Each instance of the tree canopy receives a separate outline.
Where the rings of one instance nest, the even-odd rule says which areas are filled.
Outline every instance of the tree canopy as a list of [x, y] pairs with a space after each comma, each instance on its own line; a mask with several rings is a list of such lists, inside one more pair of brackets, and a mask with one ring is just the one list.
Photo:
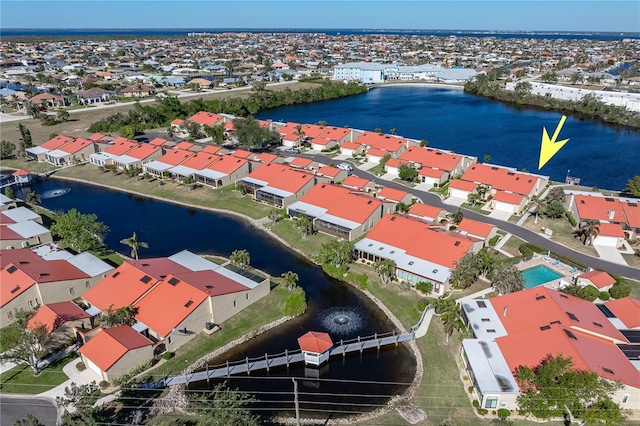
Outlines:
[[625, 188], [623, 191], [623, 195], [636, 197], [640, 197], [640, 175], [636, 175], [631, 179], [628, 180]]
[[245, 269], [249, 266], [250, 262], [250, 255], [247, 250], [243, 249], [244, 250], [234, 250], [229, 258], [232, 263], [240, 268]]
[[575, 369], [571, 358], [564, 358], [561, 354], [554, 356], [550, 354], [535, 367], [521, 366], [516, 368], [515, 375], [522, 393], [518, 398], [519, 410], [521, 414], [530, 414], [537, 418], [546, 419], [566, 416], [568, 409], [575, 418], [593, 421], [603, 421], [607, 424], [617, 424], [623, 420], [623, 415], [618, 405], [612, 402], [611, 398], [614, 391], [620, 388], [620, 384], [602, 378], [595, 372]]
[[321, 263], [329, 264], [339, 268], [343, 265], [350, 263], [353, 255], [353, 248], [352, 244], [346, 241], [342, 241], [335, 239], [334, 239], [322, 244], [318, 257]]
[[104, 236], [110, 229], [101, 222], [97, 220], [97, 215], [93, 214], [82, 214], [74, 208], [65, 213], [58, 213], [55, 218], [55, 222], [50, 229], [53, 234], [59, 236], [65, 244], [74, 250], [80, 252], [97, 249], [102, 246]]
[[43, 324], [37, 324], [30, 329], [26, 328], [29, 321], [35, 315], [35, 311], [26, 311], [21, 309], [14, 311], [13, 316], [15, 321], [6, 328], [3, 329], [3, 339], [5, 339], [5, 344], [11, 348], [0, 355], [0, 360], [12, 362], [16, 364], [25, 364], [31, 368], [34, 375], [40, 374], [41, 368], [41, 358], [45, 353], [45, 345], [51, 340], [51, 335]]

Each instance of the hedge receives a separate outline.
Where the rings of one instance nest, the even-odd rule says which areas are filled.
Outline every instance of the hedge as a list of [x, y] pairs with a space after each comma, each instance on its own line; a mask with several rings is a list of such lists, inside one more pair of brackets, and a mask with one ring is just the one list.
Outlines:
[[501, 408], [497, 410], [497, 414], [499, 418], [505, 418], [509, 416], [511, 414], [510, 410], [502, 408]]
[[584, 299], [589, 301], [592, 302], [596, 300], [599, 296], [600, 294], [599, 290], [595, 287], [590, 285], [587, 285], [584, 289]]
[[609, 289], [609, 293], [612, 298], [617, 299], [629, 296], [631, 289], [630, 285], [625, 281], [618, 281]]
[[603, 301], [605, 301], [609, 300], [611, 296], [610, 296], [609, 292], [605, 291], [601, 291], [598, 298]]

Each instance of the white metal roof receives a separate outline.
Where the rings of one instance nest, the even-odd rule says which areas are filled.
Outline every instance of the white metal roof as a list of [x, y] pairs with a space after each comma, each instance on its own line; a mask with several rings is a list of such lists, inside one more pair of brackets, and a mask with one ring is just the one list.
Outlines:
[[168, 164], [157, 161], [152, 161], [150, 162], [145, 164], [144, 167], [146, 169], [151, 169], [159, 171], [163, 171], [171, 169], [171, 168], [175, 166]]
[[247, 176], [243, 178], [239, 181], [242, 181], [262, 186], [265, 186], [269, 183], [266, 181], [264, 181]]
[[396, 267], [403, 270], [426, 278], [436, 282], [445, 283], [449, 278], [451, 274], [451, 269], [447, 267], [422, 259], [406, 254], [405, 250], [367, 238], [365, 238], [355, 244], [355, 248], [379, 257], [392, 260], [396, 263]]
[[264, 186], [260, 188], [256, 191], [264, 192], [281, 197], [285, 198], [290, 196], [294, 194], [293, 193], [283, 190], [276, 188], [275, 188], [268, 186]]
[[315, 218], [320, 217], [326, 213], [327, 209], [300, 201], [297, 201], [288, 206], [288, 210], [290, 211], [292, 210], [300, 212]]
[[470, 367], [480, 390], [483, 395], [490, 394], [519, 394], [519, 389], [507, 363], [502, 354], [497, 344], [493, 341], [477, 339], [463, 339], [462, 344]]
[[10, 219], [16, 222], [22, 222], [28, 220], [34, 220], [40, 218], [40, 215], [39, 215], [25, 207], [21, 206], [19, 207], [3, 211], [2, 213]]
[[213, 179], [213, 180], [222, 178], [228, 176], [227, 174], [213, 170], [209, 169], [204, 169], [202, 170], [197, 170], [195, 174], [209, 179]]
[[46, 153], [50, 151], [49, 149], [43, 148], [39, 146], [34, 146], [36, 147], [27, 148], [26, 151], [28, 152], [36, 155]]
[[479, 299], [463, 299], [461, 305], [477, 339], [493, 339], [504, 336], [508, 334], [501, 321], [498, 314], [493, 307], [489, 300]]
[[169, 171], [174, 174], [182, 176], [190, 176], [200, 171], [189, 167], [181, 166], [183, 165], [177, 165], [179, 166], [172, 167]]
[[88, 275], [94, 277], [104, 274], [114, 269], [112, 266], [88, 252], [83, 252], [68, 259], [68, 262]]
[[48, 156], [56, 158], [59, 158], [70, 155], [69, 153], [56, 149], [57, 150], [48, 151], [47, 154]]
[[214, 270], [220, 267], [216, 264], [210, 261], [187, 250], [184, 250], [173, 255], [167, 258], [193, 271]]
[[31, 220], [24, 221], [6, 226], [24, 238], [30, 238], [39, 235], [43, 235], [49, 233], [49, 230], [43, 226]]
[[334, 215], [326, 214], [320, 217], [321, 220], [347, 228], [351, 230], [356, 229], [363, 224], [352, 221]]

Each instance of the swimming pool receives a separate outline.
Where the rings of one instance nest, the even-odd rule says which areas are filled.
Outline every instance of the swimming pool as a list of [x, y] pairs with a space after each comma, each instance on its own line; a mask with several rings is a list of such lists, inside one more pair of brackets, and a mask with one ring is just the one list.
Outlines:
[[536, 266], [520, 271], [525, 281], [524, 288], [526, 289], [538, 286], [564, 277], [564, 275], [544, 265], [536, 265]]

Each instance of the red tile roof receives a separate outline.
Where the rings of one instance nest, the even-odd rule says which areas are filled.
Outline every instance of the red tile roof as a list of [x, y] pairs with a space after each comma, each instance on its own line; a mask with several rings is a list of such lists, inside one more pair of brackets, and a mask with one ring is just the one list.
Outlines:
[[141, 145], [125, 154], [128, 156], [140, 160], [144, 160], [155, 153], [163, 149], [159, 146], [156, 146], [148, 144], [139, 144]]
[[342, 172], [341, 170], [335, 167], [329, 166], [323, 166], [318, 169], [316, 173], [324, 176], [335, 177]]
[[190, 168], [197, 170], [202, 170], [206, 168], [214, 162], [219, 160], [220, 156], [204, 152], [199, 152], [194, 155], [186, 160], [180, 165], [182, 166]]
[[493, 225], [481, 222], [466, 218], [463, 218], [457, 228], [458, 231], [466, 232], [470, 234], [479, 236], [486, 239], [496, 227]]
[[22, 261], [31, 262], [44, 261], [40, 256], [28, 249], [24, 249], [20, 249], [4, 250], [0, 250], [0, 268], [5, 268], [8, 264], [13, 263], [17, 264]]
[[586, 273], [581, 274], [577, 277], [580, 279], [584, 279], [588, 280], [592, 283], [598, 288], [601, 289], [601, 288], [615, 284], [616, 280], [612, 277], [606, 272], [602, 271], [593, 270]]
[[383, 187], [378, 193], [378, 197], [388, 200], [392, 201], [399, 202], [406, 197], [408, 193], [404, 191], [387, 187]]
[[300, 347], [302, 351], [320, 354], [331, 348], [334, 345], [328, 333], [310, 331], [305, 334], [297, 339]]
[[[134, 306], [138, 308], [137, 319], [162, 336], [167, 337], [170, 333], [175, 328], [202, 303], [207, 299], [208, 294], [194, 286], [190, 285], [174, 276], [170, 275], [156, 286]], [[176, 282], [175, 286], [170, 282]]]
[[456, 263], [470, 250], [475, 240], [456, 233], [447, 231], [437, 228], [431, 228], [432, 223], [426, 223], [413, 217], [401, 215], [385, 215], [373, 228], [368, 234], [367, 238], [403, 249], [409, 255], [422, 259], [450, 268], [454, 268]]
[[213, 154], [217, 153], [222, 149], [218, 146], [212, 145], [208, 145], [204, 147], [201, 152], [205, 152]]
[[366, 179], [358, 177], [354, 175], [349, 175], [342, 183], [343, 186], [347, 186], [358, 190], [362, 190], [368, 185], [372, 183], [372, 182]]
[[28, 275], [34, 280], [39, 283], [53, 282], [89, 278], [89, 275], [77, 268], [66, 260], [50, 260], [48, 261], [26, 262], [22, 262], [17, 265], [16, 266]]
[[3, 285], [0, 285], [0, 307], [4, 306], [36, 284], [35, 280], [19, 269], [13, 263], [9, 263], [0, 272], [0, 281]]
[[70, 301], [62, 302], [42, 305], [38, 309], [36, 313], [30, 320], [27, 325], [28, 329], [33, 329], [41, 325], [45, 327], [49, 334], [67, 322], [91, 318], [88, 314], [76, 304]]
[[425, 176], [435, 178], [441, 178], [445, 172], [444, 170], [440, 170], [434, 169], [428, 167], [424, 167], [419, 170], [418, 175], [421, 176]]
[[205, 293], [211, 297], [246, 291], [251, 289], [229, 278], [224, 276], [217, 272], [212, 270], [202, 270], [204, 271], [189, 272], [176, 274], [175, 277]]
[[470, 192], [474, 191], [477, 185], [475, 183], [458, 179], [453, 179], [449, 184], [449, 188], [452, 189], [458, 189]]
[[240, 149], [238, 149], [231, 153], [231, 155], [235, 157], [240, 158], [248, 159], [251, 155], [252, 153], [249, 151], [244, 150]]
[[89, 146], [93, 146], [95, 142], [91, 140], [81, 138], [77, 138], [77, 139], [62, 146], [62, 147], [58, 148], [59, 150], [69, 154], [73, 154]]
[[161, 146], [165, 144], [170, 141], [165, 139], [157, 137], [148, 142], [149, 144], [157, 146]]
[[194, 152], [178, 149], [172, 149], [162, 156], [156, 160], [162, 163], [171, 165], [176, 166], [180, 164], [189, 158], [194, 155]]
[[421, 147], [410, 147], [400, 155], [400, 160], [411, 161], [416, 163], [420, 163], [423, 167], [434, 168], [451, 172], [460, 164], [463, 159], [462, 156], [431, 148]]
[[356, 143], [369, 146], [372, 148], [378, 148], [389, 152], [394, 153], [401, 149], [407, 141], [406, 139], [399, 137], [366, 131], [355, 140]]
[[317, 138], [321, 136], [327, 129], [327, 127], [313, 124], [305, 124], [303, 125], [302, 126], [302, 130], [307, 138]]
[[410, 207], [409, 212], [410, 215], [414, 215], [425, 218], [434, 219], [439, 216], [446, 216], [446, 210], [442, 208], [420, 203], [415, 203]]
[[65, 144], [70, 142], [74, 140], [75, 138], [68, 136], [62, 135], [58, 135], [53, 138], [47, 141], [40, 145], [40, 147], [49, 150], [54, 150], [59, 148]]
[[286, 137], [288, 136], [294, 138], [292, 139], [297, 139], [297, 136], [293, 136], [295, 135], [293, 134], [297, 132], [296, 128], [297, 126], [301, 126], [301, 124], [293, 122], [287, 122], [284, 126], [280, 127], [277, 131], [281, 136]]
[[[314, 181], [314, 175], [303, 171], [288, 168], [273, 180], [268, 183], [270, 187], [292, 193], [296, 193], [299, 191], [309, 183]], [[258, 170], [270, 164], [275, 164], [273, 163], [269, 163], [266, 165], [261, 166]]]
[[582, 195], [574, 195], [575, 202], [580, 219], [598, 220], [622, 223], [626, 222], [626, 219], [622, 205], [617, 198], [611, 197], [605, 197], [597, 195], [592, 196]]
[[298, 167], [305, 168], [312, 164], [313, 160], [302, 157], [294, 157], [294, 159], [288, 164], [293, 167]]
[[201, 111], [186, 119], [187, 121], [191, 121], [196, 123], [200, 125], [204, 125], [211, 126], [223, 123], [224, 117], [220, 115], [203, 111]]
[[324, 132], [320, 136], [325, 139], [329, 139], [334, 141], [338, 141], [343, 139], [351, 130], [345, 128], [331, 127], [326, 127]]
[[505, 168], [477, 163], [474, 163], [466, 170], [460, 179], [479, 184], [487, 185], [494, 189], [506, 191], [526, 195], [532, 195], [539, 178], [531, 175], [519, 172], [515, 172]]
[[625, 297], [620, 299], [610, 300], [605, 303], [606, 307], [629, 329], [634, 329], [640, 327], [640, 300], [630, 297]]
[[502, 191], [497, 191], [495, 195], [493, 196], [493, 200], [510, 204], [516, 205], [520, 205], [524, 198], [524, 196], [520, 194], [513, 193]]
[[367, 152], [367, 156], [374, 157], [382, 158], [386, 155], [390, 153], [389, 152], [383, 149], [375, 148], [370, 148]]
[[12, 173], [13, 176], [22, 176], [29, 175], [32, 173], [28, 170], [23, 169], [19, 169]]
[[362, 146], [360, 143], [352, 142], [345, 142], [341, 144], [341, 148], [344, 149], [356, 150], [357, 149]]
[[117, 142], [114, 140], [113, 144], [108, 147], [104, 152], [114, 155], [122, 155], [138, 147], [141, 144], [131, 141], [125, 139]]
[[127, 325], [102, 330], [79, 349], [79, 352], [91, 361], [103, 371], [108, 370], [129, 351], [154, 344], [148, 339]]
[[220, 172], [228, 175], [232, 173], [247, 163], [248, 161], [245, 159], [233, 157], [234, 156], [222, 155], [224, 156], [219, 156], [219, 160], [209, 165], [207, 169]]
[[175, 148], [178, 149], [189, 150], [194, 147], [194, 144], [186, 141], [183, 141], [176, 144]]

